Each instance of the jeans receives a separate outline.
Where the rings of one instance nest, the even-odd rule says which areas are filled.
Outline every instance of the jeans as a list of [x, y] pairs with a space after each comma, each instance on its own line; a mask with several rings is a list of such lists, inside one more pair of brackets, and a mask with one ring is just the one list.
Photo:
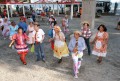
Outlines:
[[43, 43], [36, 43], [35, 41], [35, 51], [37, 58], [37, 60], [40, 60], [42, 58], [43, 61], [45, 58], [44, 51], [44, 47]]
[[88, 51], [89, 56], [91, 54], [91, 50], [89, 38], [84, 38]]

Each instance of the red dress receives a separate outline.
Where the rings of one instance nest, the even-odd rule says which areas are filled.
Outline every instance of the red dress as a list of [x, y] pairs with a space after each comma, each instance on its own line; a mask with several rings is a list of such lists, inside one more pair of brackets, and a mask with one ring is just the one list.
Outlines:
[[26, 41], [28, 38], [29, 37], [25, 34], [19, 35], [20, 34], [17, 34], [13, 35], [12, 39], [15, 40], [16, 45], [15, 46], [16, 49], [18, 54], [27, 54], [28, 52], [28, 47], [26, 43]]

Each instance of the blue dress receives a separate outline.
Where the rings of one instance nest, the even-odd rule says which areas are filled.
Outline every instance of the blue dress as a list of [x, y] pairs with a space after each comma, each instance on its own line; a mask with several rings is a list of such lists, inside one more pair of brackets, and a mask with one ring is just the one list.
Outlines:
[[17, 24], [14, 28], [11, 24], [10, 27], [10, 36], [12, 36], [17, 33], [18, 27], [18, 26]]

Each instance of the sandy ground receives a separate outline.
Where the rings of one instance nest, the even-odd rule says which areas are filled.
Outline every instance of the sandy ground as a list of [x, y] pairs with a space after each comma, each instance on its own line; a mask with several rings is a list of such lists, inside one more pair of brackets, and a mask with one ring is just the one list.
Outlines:
[[[28, 64], [26, 66], [21, 63], [17, 54], [15, 50], [13, 50], [10, 48], [8, 48], [9, 40], [4, 40], [0, 34], [0, 81], [120, 81], [120, 31], [113, 29], [116, 27], [117, 21], [118, 16], [105, 16], [95, 20], [95, 28], [97, 28], [100, 24], [104, 24], [107, 26], [110, 37], [109, 38], [108, 53], [106, 58], [104, 58], [103, 62], [101, 65], [96, 63], [96, 58], [98, 57], [91, 55], [92, 56], [88, 56], [86, 51], [85, 50], [81, 68], [80, 70], [79, 77], [78, 79], [74, 79], [72, 69], [72, 61], [71, 56], [68, 57], [63, 59], [63, 61], [61, 64], [57, 64], [57, 59], [53, 57], [53, 53], [51, 49], [50, 50], [50, 45], [48, 41], [48, 38], [47, 33], [49, 29], [48, 25], [45, 25], [47, 24], [40, 21], [41, 25], [41, 27], [46, 33], [45, 43], [45, 47], [46, 63], [41, 62], [43, 61], [37, 62], [35, 62], [36, 59], [35, 54], [29, 53], [27, 56], [27, 62]], [[80, 19], [76, 18], [70, 21], [70, 26], [71, 34], [74, 30], [78, 29], [79, 31], [80, 27]], [[67, 35], [67, 43], [69, 40], [69, 35]], [[57, 19], [59, 22], [60, 23], [61, 18], [57, 18]]]

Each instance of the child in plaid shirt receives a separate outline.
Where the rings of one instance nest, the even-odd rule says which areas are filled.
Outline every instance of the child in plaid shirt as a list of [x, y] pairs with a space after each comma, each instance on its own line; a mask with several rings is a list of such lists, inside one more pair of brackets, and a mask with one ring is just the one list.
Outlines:
[[89, 27], [89, 23], [88, 22], [84, 22], [83, 25], [82, 30], [81, 28], [82, 32], [82, 35], [85, 41], [88, 51], [88, 55], [90, 55], [91, 54], [90, 41], [89, 41], [92, 34], [92, 33]]

